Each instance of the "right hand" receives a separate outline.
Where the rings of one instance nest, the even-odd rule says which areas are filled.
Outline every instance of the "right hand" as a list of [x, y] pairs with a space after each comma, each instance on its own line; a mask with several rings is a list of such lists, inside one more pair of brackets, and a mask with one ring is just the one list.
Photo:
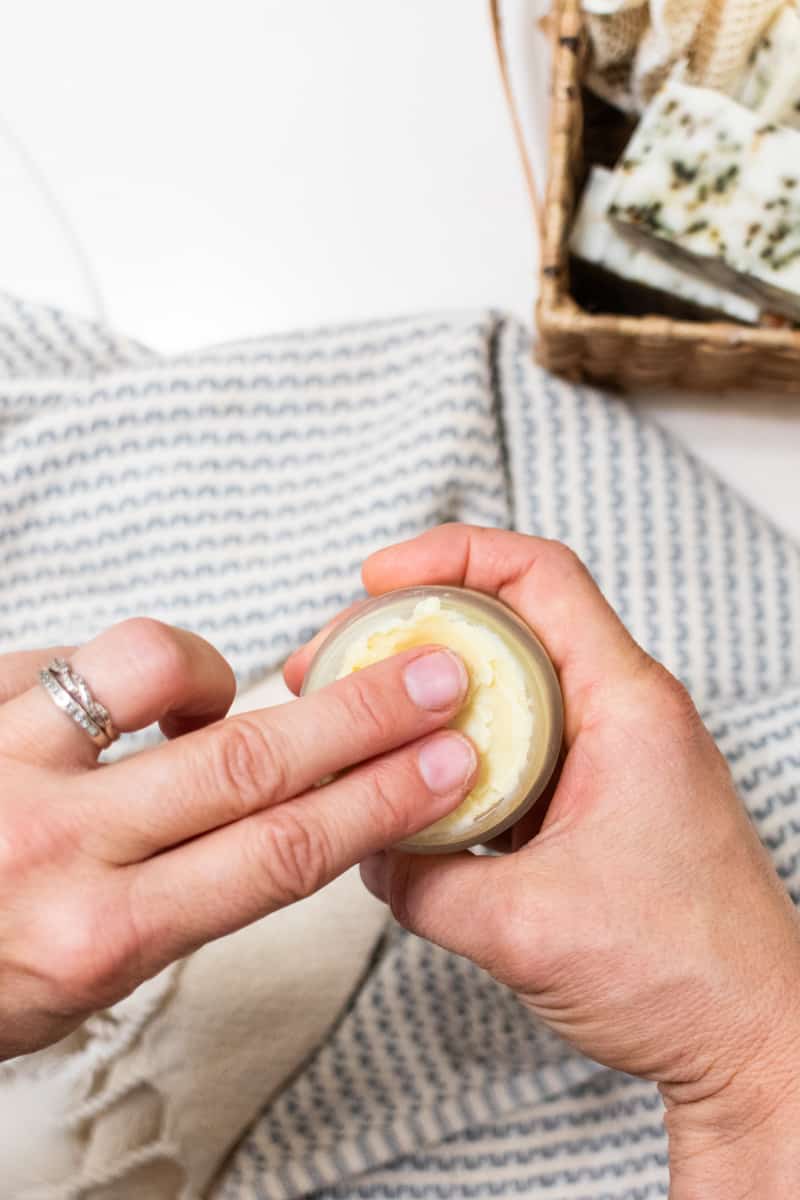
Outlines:
[[[735, 792], [730, 773], [683, 687], [633, 641], [574, 554], [556, 543], [497, 530], [445, 526], [373, 556], [364, 566], [365, 584], [375, 595], [399, 587], [429, 584], [464, 585], [500, 597], [534, 628], [559, 671], [565, 704], [565, 758], [546, 813], [533, 811], [514, 832], [506, 857], [381, 855], [362, 865], [365, 882], [407, 928], [472, 959], [517, 992], [530, 1009], [584, 1053], [612, 1067], [659, 1082], [667, 1105], [674, 1197], [702, 1200], [785, 1197], [800, 1193], [800, 929], [797, 916]], [[305, 651], [289, 662], [286, 677], [297, 687], [309, 660]]]
[[[356, 674], [297, 702], [222, 720], [235, 694], [233, 674], [225, 661], [205, 640], [154, 621], [137, 619], [116, 626], [84, 646], [0, 657], [0, 1059], [28, 1052], [64, 1036], [92, 1011], [118, 1000], [169, 963], [201, 945], [313, 892], [365, 856], [406, 838], [452, 810], [469, 792], [477, 760], [468, 739], [441, 728], [456, 714], [467, 688], [466, 672], [458, 657], [436, 648], [416, 649]], [[158, 719], [166, 735], [177, 740], [110, 766], [98, 767], [94, 743], [31, 681], [56, 652], [70, 659], [122, 730], [140, 729]], [[325, 787], [314, 788], [317, 780], [354, 767]]]

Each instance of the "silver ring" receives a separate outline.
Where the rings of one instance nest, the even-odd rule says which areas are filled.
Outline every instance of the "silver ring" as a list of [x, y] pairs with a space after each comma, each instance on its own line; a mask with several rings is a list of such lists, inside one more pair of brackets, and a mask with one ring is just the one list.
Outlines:
[[55, 658], [48, 666], [39, 672], [39, 680], [54, 703], [72, 719], [92, 740], [102, 750], [120, 737], [107, 708], [93, 697], [85, 680], [63, 659]]

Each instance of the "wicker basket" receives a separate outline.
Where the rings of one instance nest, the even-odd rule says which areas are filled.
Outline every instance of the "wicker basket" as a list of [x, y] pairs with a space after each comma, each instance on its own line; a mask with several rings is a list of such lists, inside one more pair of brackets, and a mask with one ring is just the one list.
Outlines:
[[[664, 387], [719, 391], [731, 387], [800, 394], [800, 330], [755, 328], [722, 321], [706, 322], [651, 315], [599, 314], [587, 310], [585, 285], [571, 273], [567, 243], [576, 201], [589, 164], [608, 160], [611, 146], [618, 139], [620, 116], [582, 89], [581, 78], [587, 47], [580, 0], [553, 0], [553, 93], [549, 145], [549, 176], [541, 218], [541, 281], [536, 317], [539, 333], [537, 355], [542, 364], [560, 375], [633, 389]], [[505, 82], [518, 135], [520, 131], [510, 90], [500, 36], [498, 4], [491, 5]], [[536, 195], [528, 159], [524, 160], [532, 195]]]

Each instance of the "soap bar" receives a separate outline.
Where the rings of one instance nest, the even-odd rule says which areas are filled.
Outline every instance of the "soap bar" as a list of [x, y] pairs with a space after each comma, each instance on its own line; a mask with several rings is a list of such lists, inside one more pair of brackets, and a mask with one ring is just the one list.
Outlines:
[[788, 125], [800, 130], [800, 9], [794, 4], [786, 4], [772, 21], [752, 52], [747, 69], [733, 93], [735, 99], [758, 114], [762, 121]]
[[602, 167], [593, 166], [583, 193], [570, 240], [570, 249], [575, 256], [629, 281], [681, 299], [706, 311], [728, 316], [746, 323], [757, 324], [760, 316], [759, 306], [734, 292], [699, 279], [693, 272], [668, 263], [652, 250], [634, 247], [609, 218], [608, 211], [617, 183], [614, 173]]
[[629, 237], [724, 287], [731, 288], [770, 311], [800, 321], [800, 132], [764, 124], [758, 116], [720, 92], [670, 81], [649, 106], [614, 173], [615, 185], [608, 211], [618, 228]]

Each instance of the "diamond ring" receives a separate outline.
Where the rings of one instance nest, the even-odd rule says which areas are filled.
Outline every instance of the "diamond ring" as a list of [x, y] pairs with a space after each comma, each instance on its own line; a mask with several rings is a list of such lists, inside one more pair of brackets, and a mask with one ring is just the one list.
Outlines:
[[64, 659], [55, 658], [48, 666], [39, 672], [39, 680], [55, 704], [65, 712], [92, 740], [101, 749], [105, 748], [118, 738], [119, 734], [107, 709], [93, 697], [85, 680]]

